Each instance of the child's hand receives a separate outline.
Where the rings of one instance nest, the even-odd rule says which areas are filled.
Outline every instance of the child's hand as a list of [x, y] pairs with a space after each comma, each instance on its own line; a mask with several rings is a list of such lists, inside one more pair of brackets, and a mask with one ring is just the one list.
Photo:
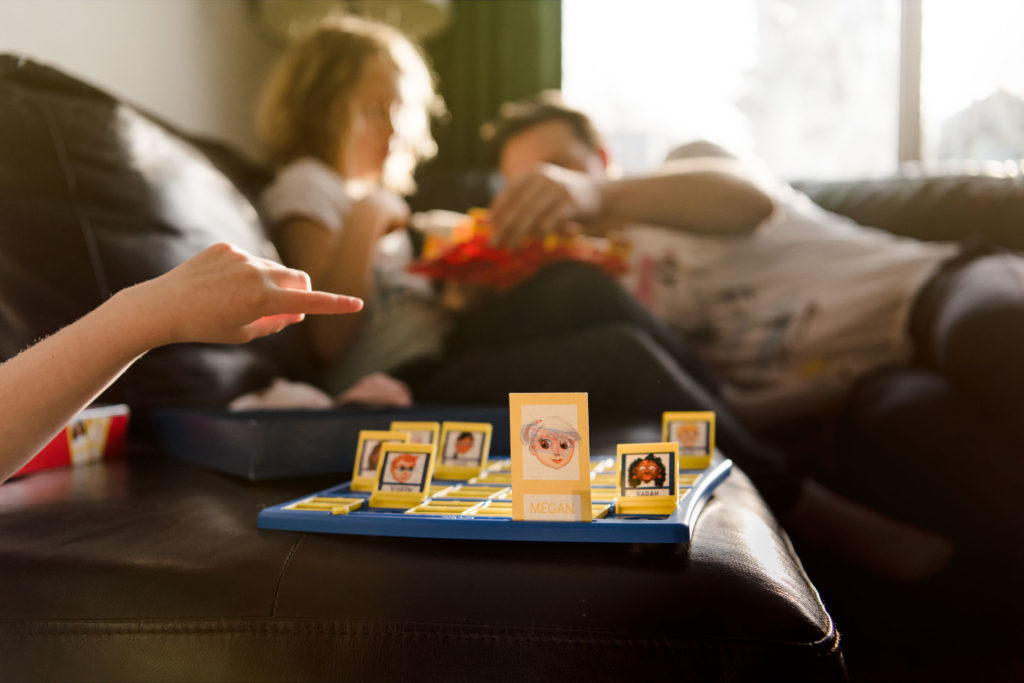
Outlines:
[[309, 278], [303, 271], [290, 269], [272, 261], [253, 256], [229, 244], [220, 243], [211, 246], [162, 276], [123, 291], [134, 302], [133, 319], [151, 330], [151, 346], [177, 342], [242, 343], [276, 332], [303, 319], [305, 314], [339, 314], [357, 312], [364, 304], [359, 298], [311, 290]]
[[555, 231], [566, 235], [580, 232], [579, 223], [598, 217], [601, 209], [601, 197], [598, 183], [589, 175], [550, 164], [540, 164], [536, 168], [509, 184], [495, 199], [491, 208], [491, 221], [495, 228], [493, 242], [500, 246], [513, 247], [528, 239], [541, 237]]
[[407, 226], [410, 218], [410, 210], [408, 205], [402, 197], [392, 192], [382, 188], [377, 188], [356, 203], [357, 207], [372, 214], [371, 224], [375, 226], [378, 238], [383, 235]]

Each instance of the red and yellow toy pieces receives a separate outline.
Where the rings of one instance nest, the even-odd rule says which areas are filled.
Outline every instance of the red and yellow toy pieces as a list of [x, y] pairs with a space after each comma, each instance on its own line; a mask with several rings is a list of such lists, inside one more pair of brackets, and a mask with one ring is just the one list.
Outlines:
[[465, 221], [457, 225], [448, 236], [433, 234], [426, 238], [421, 260], [411, 265], [409, 270], [434, 279], [501, 288], [511, 287], [525, 279], [547, 264], [564, 260], [586, 261], [612, 274], [624, 273], [628, 264], [628, 248], [611, 240], [582, 235], [566, 236], [550, 234], [542, 240], [531, 240], [515, 249], [492, 246], [491, 241], [493, 231], [489, 211], [482, 209], [471, 209]]

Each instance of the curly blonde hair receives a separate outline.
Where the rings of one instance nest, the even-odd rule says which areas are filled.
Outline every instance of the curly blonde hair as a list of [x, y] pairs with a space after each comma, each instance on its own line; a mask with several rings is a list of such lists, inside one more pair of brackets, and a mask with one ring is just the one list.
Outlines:
[[275, 65], [264, 87], [257, 113], [256, 131], [272, 165], [279, 166], [304, 156], [312, 156], [334, 167], [349, 124], [347, 106], [365, 64], [373, 58], [383, 59], [398, 71], [401, 100], [393, 121], [395, 132], [390, 153], [383, 171], [382, 184], [397, 192], [408, 193], [414, 191], [413, 174], [416, 164], [435, 155], [437, 147], [430, 130], [431, 117], [444, 115], [444, 102], [435, 91], [435, 79], [420, 48], [395, 28], [379, 22], [343, 15], [329, 17], [306, 29]]

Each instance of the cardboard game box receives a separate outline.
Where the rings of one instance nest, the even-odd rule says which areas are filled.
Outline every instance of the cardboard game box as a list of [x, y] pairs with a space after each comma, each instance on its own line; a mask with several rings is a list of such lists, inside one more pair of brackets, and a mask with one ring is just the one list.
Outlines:
[[124, 455], [130, 411], [126, 404], [89, 407], [82, 411], [35, 456], [12, 476], [16, 477], [40, 470], [54, 467], [83, 465], [102, 459], [120, 458]]

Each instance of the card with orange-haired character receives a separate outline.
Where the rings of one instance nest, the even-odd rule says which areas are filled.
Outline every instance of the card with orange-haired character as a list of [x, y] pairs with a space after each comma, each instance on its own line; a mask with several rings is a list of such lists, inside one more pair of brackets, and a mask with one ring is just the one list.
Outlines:
[[375, 485], [370, 497], [369, 506], [374, 507], [410, 507], [422, 502], [429, 496], [436, 453], [436, 444], [396, 443], [392, 442], [382, 444]]

